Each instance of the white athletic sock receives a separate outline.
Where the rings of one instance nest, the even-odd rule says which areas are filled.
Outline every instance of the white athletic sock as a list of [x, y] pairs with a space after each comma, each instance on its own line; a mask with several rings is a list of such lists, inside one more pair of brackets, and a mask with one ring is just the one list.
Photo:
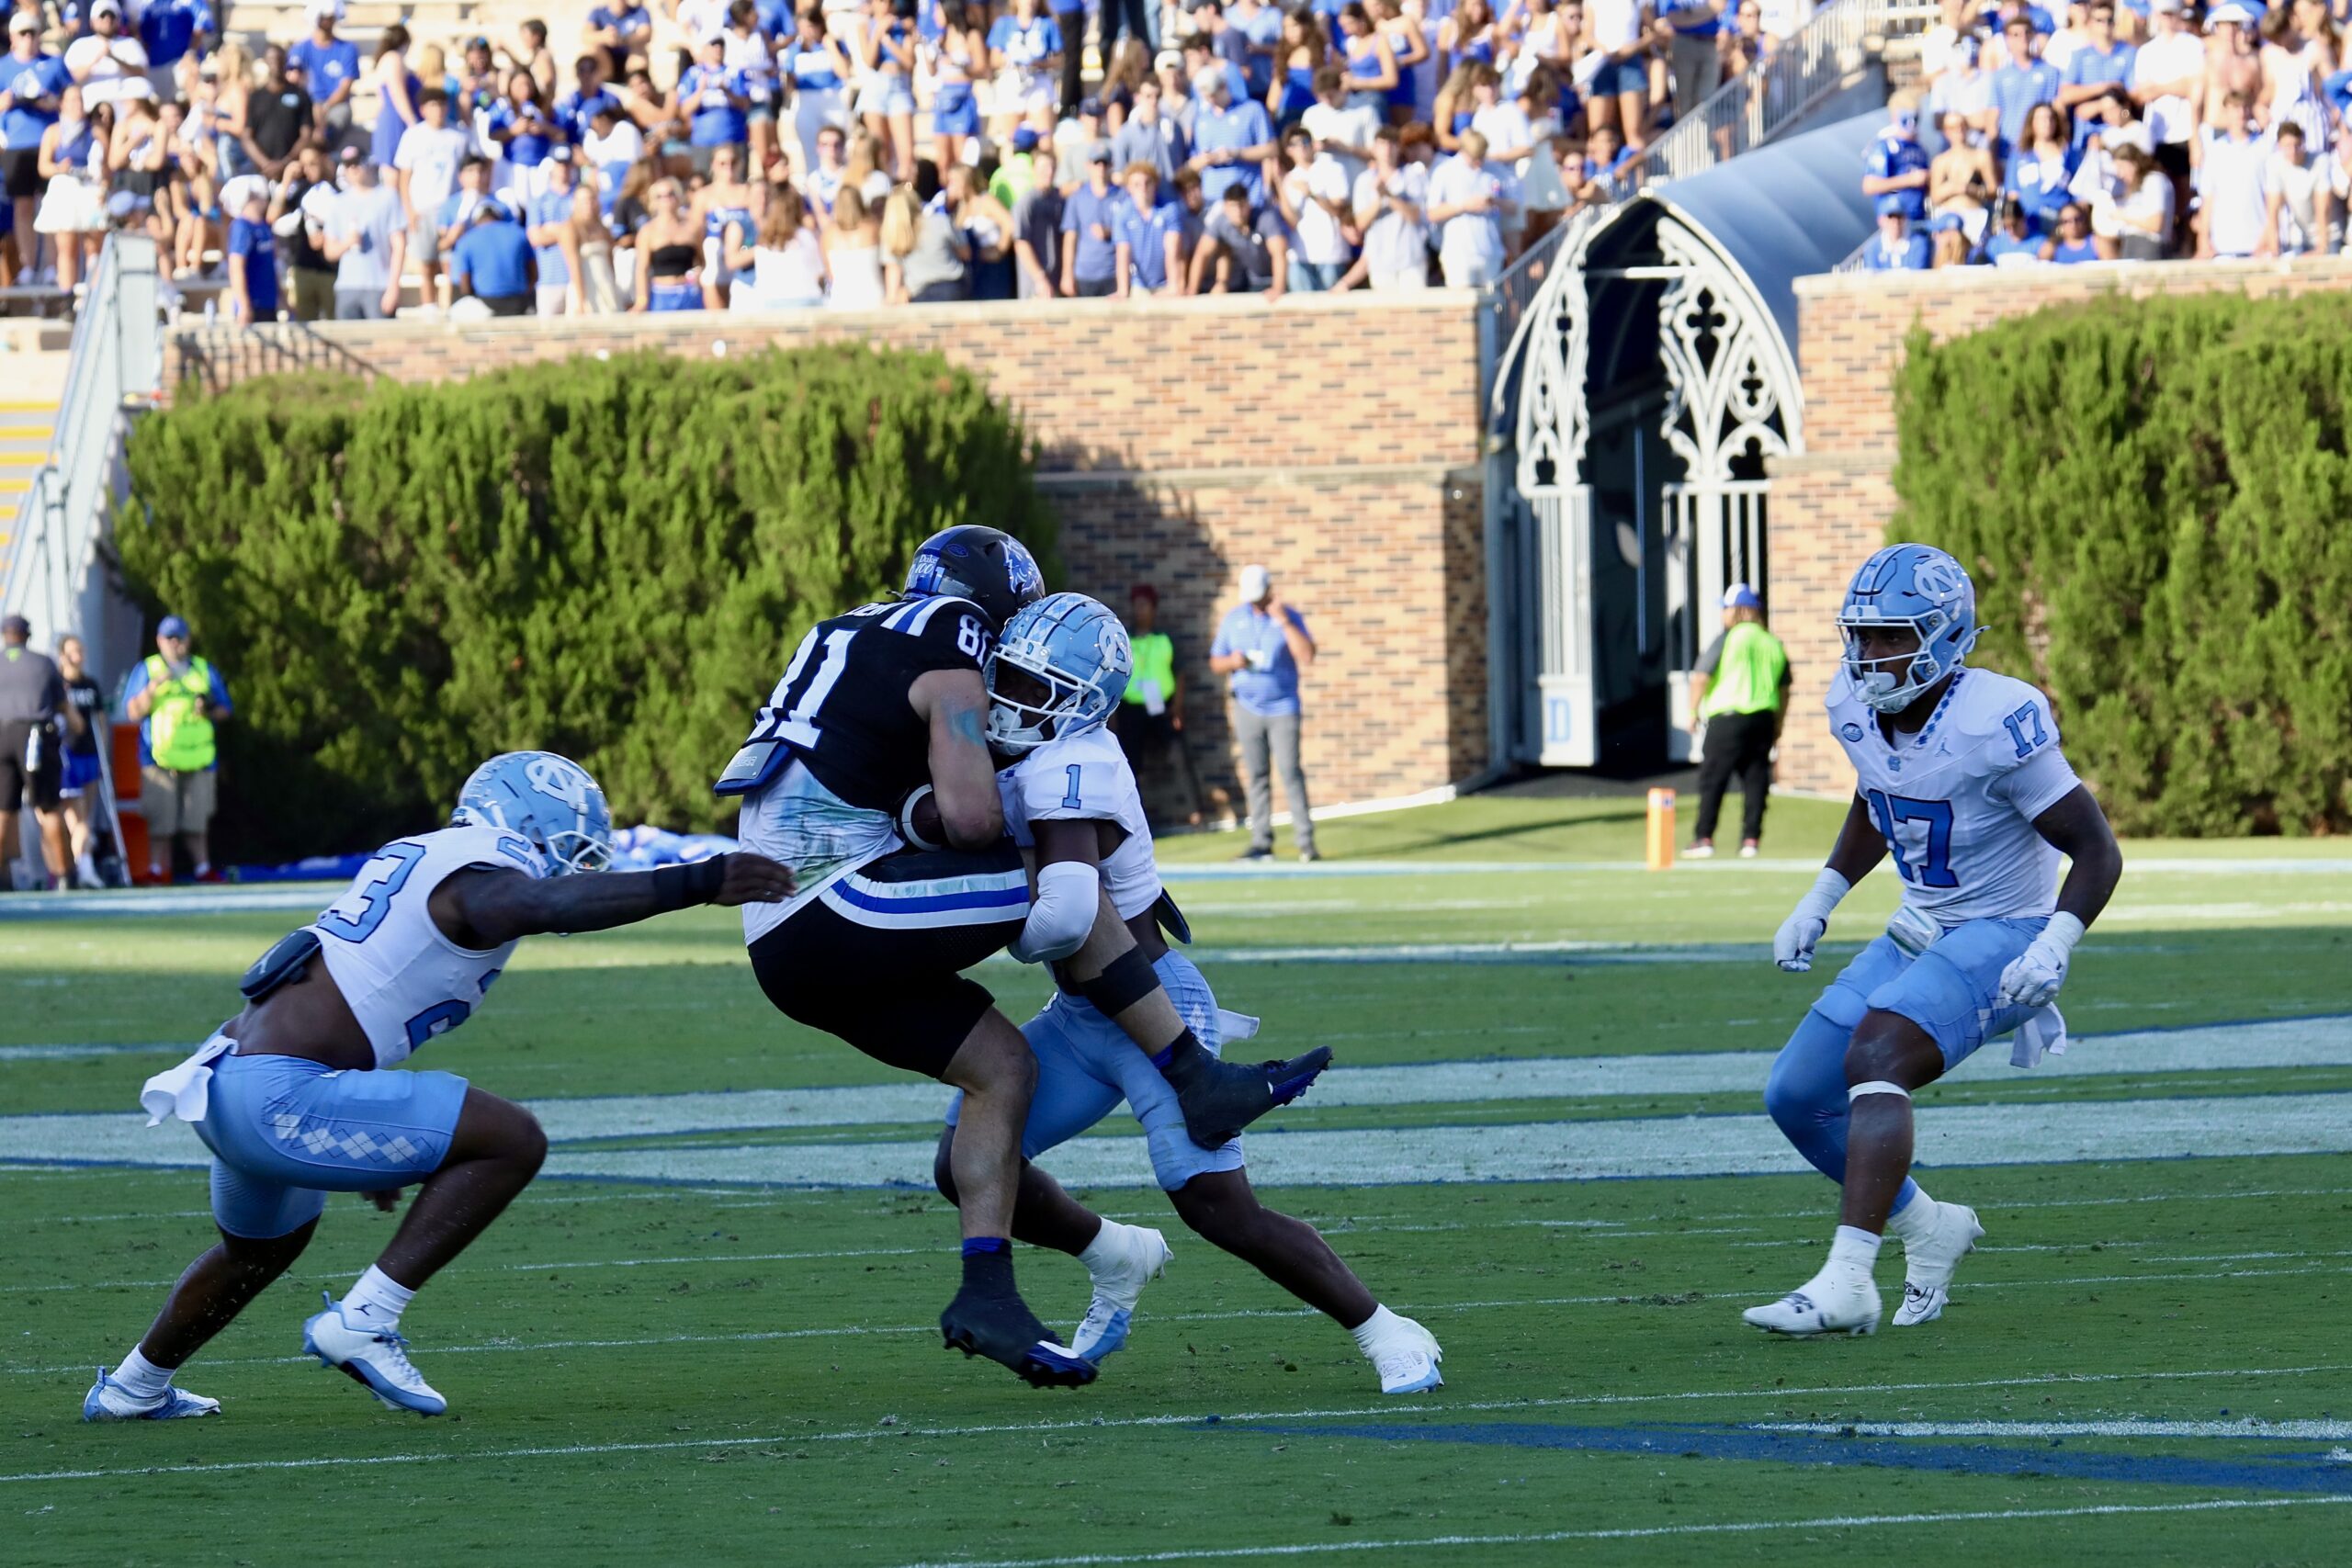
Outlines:
[[1097, 1275], [1124, 1262], [1127, 1255], [1127, 1235], [1133, 1227], [1106, 1218], [1102, 1220], [1097, 1235], [1079, 1255], [1079, 1259], [1088, 1269], [1091, 1275]]
[[1932, 1228], [1937, 1214], [1937, 1203], [1921, 1188], [1911, 1201], [1890, 1215], [1887, 1231], [1903, 1242], [1907, 1248]]
[[157, 1367], [148, 1360], [136, 1347], [111, 1374], [112, 1380], [142, 1403], [160, 1399], [167, 1389], [176, 1370]]
[[1846, 1271], [1870, 1278], [1883, 1240], [1881, 1236], [1855, 1227], [1841, 1224], [1837, 1230], [1825, 1272]]
[[1384, 1305], [1375, 1305], [1374, 1313], [1363, 1324], [1351, 1330], [1361, 1350], [1367, 1356], [1373, 1355], [1374, 1347], [1396, 1329], [1399, 1319]]
[[397, 1283], [375, 1266], [369, 1267], [340, 1303], [346, 1323], [364, 1323], [383, 1332], [396, 1329], [401, 1314], [416, 1292]]

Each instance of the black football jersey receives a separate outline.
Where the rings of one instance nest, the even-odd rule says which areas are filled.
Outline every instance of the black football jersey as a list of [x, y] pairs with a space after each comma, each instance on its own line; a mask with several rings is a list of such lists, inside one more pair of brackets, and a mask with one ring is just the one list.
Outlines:
[[910, 705], [910, 688], [921, 675], [935, 670], [980, 670], [993, 638], [977, 606], [960, 598], [933, 597], [865, 605], [820, 623], [802, 639], [735, 758], [715, 788], [721, 795], [747, 794], [769, 781], [792, 756], [798, 756], [824, 787], [853, 807], [892, 811], [910, 792], [929, 781], [929, 727]]

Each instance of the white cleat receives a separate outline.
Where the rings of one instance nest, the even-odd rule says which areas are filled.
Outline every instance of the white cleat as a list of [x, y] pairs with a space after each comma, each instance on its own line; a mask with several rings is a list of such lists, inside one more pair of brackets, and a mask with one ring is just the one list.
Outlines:
[[1939, 1318], [1949, 1300], [1949, 1287], [1961, 1258], [1974, 1249], [1977, 1241], [1985, 1234], [1973, 1209], [1956, 1203], [1939, 1203], [1928, 1235], [1915, 1245], [1905, 1244], [1906, 1273], [1903, 1302], [1893, 1318], [1894, 1326], [1910, 1326]]
[[1366, 1352], [1380, 1377], [1383, 1393], [1392, 1395], [1429, 1391], [1442, 1386], [1443, 1380], [1439, 1370], [1443, 1351], [1432, 1335], [1415, 1320], [1398, 1316], [1396, 1330]]
[[1875, 1285], [1866, 1275], [1851, 1274], [1835, 1279], [1826, 1270], [1796, 1291], [1772, 1303], [1747, 1309], [1742, 1314], [1745, 1322], [1766, 1331], [1795, 1337], [1838, 1334], [1857, 1336], [1874, 1334], [1881, 1318], [1881, 1301]]
[[101, 1368], [96, 1382], [85, 1395], [82, 1417], [88, 1422], [143, 1420], [165, 1420], [208, 1416], [219, 1413], [220, 1402], [169, 1386], [151, 1401], [139, 1399]]
[[1128, 1336], [1133, 1310], [1148, 1282], [1162, 1275], [1172, 1255], [1160, 1231], [1138, 1226], [1125, 1226], [1124, 1256], [1091, 1277], [1093, 1292], [1090, 1306], [1071, 1339], [1069, 1349], [1080, 1358], [1093, 1362], [1124, 1348]]
[[423, 1380], [405, 1354], [406, 1340], [395, 1331], [351, 1324], [331, 1294], [322, 1293], [326, 1309], [305, 1321], [303, 1350], [318, 1358], [323, 1367], [342, 1371], [390, 1408], [436, 1416], [447, 1410], [447, 1400]]

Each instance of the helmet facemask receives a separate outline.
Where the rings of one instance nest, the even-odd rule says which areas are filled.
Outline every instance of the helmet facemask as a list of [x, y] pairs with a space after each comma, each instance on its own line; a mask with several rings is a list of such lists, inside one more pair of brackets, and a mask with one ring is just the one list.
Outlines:
[[1012, 648], [1001, 645], [990, 656], [984, 677], [991, 704], [987, 724], [988, 739], [993, 750], [1017, 757], [1088, 726], [1071, 721], [1080, 714], [1095, 683], [1055, 667], [1042, 645], [1027, 641]]

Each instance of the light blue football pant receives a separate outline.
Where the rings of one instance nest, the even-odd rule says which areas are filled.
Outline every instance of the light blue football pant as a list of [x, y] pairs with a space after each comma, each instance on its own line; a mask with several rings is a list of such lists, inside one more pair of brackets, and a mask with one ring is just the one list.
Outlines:
[[[1173, 1089], [1146, 1055], [1120, 1028], [1084, 999], [1059, 992], [1023, 1028], [1040, 1066], [1023, 1140], [1023, 1157], [1032, 1160], [1102, 1122], [1125, 1099], [1145, 1130], [1155, 1178], [1164, 1190], [1176, 1191], [1199, 1174], [1242, 1169], [1244, 1161], [1238, 1135], [1215, 1149], [1203, 1148], [1190, 1138]], [[1223, 1044], [1217, 1004], [1205, 978], [1188, 958], [1171, 949], [1153, 967], [1170, 1000], [1204, 1047], [1216, 1055]], [[962, 1100], [959, 1090], [947, 1108], [946, 1123], [956, 1125]]]
[[[2047, 918], [1971, 920], [1950, 930], [1916, 961], [1884, 935], [1866, 946], [1823, 992], [1775, 1060], [1765, 1090], [1766, 1109], [1799, 1153], [1824, 1174], [1841, 1183], [1846, 1170], [1849, 1100], [1845, 1057], [1854, 1032], [1869, 1010], [1890, 1011], [1915, 1021], [1936, 1041], [1948, 1072], [1988, 1041], [2017, 1029], [2032, 1009], [1996, 1005], [2000, 974], [2047, 925]], [[1918, 1186], [1907, 1177], [1892, 1207], [1898, 1213], [1918, 1194]]]

